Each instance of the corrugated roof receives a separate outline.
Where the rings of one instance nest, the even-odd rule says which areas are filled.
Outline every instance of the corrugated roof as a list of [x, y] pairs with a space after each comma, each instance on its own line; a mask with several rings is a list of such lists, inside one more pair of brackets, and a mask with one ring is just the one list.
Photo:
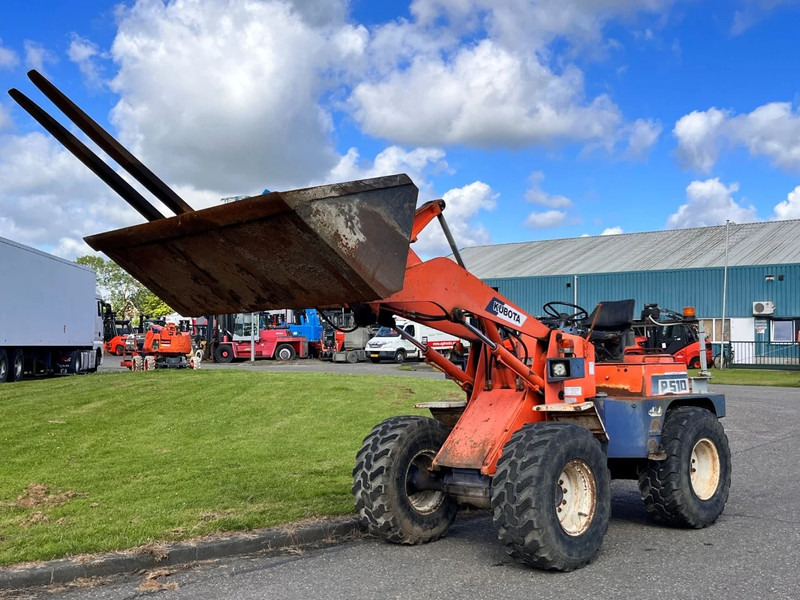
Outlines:
[[[563, 239], [470, 247], [459, 250], [467, 267], [476, 277], [485, 278], [580, 274], [720, 267], [725, 265], [726, 225], [721, 226]], [[728, 266], [740, 266], [800, 263], [800, 219], [741, 224], [730, 223], [728, 239]]]

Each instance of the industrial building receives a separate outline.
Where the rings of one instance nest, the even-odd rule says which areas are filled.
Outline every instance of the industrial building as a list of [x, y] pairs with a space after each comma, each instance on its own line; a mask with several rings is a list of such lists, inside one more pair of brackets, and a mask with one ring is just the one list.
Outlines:
[[468, 269], [528, 312], [539, 315], [543, 304], [549, 301], [576, 303], [590, 311], [598, 302], [631, 298], [636, 300], [636, 317], [647, 302], [680, 312], [684, 306], [694, 306], [712, 343], [732, 342], [735, 364], [776, 364], [797, 362], [800, 324], [800, 219], [685, 229], [480, 246], [462, 249], [461, 254]]

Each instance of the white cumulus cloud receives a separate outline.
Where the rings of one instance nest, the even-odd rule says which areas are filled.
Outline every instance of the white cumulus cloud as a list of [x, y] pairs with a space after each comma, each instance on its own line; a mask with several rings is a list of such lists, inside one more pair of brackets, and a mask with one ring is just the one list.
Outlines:
[[567, 216], [567, 212], [556, 210], [550, 210], [548, 211], [531, 213], [527, 218], [525, 222], [525, 226], [534, 229], [541, 229], [559, 226], [565, 222]]
[[796, 219], [800, 219], [800, 186], [796, 186], [794, 190], [788, 193], [787, 199], [777, 204], [774, 208], [774, 214], [773, 219], [777, 220]]
[[[490, 211], [495, 209], [498, 195], [485, 182], [477, 181], [465, 186], [447, 191], [442, 197], [446, 205], [444, 216], [458, 248], [470, 246], [491, 244], [491, 238], [487, 229], [476, 220], [481, 211]], [[423, 257], [450, 254], [450, 247], [437, 221], [429, 223], [414, 245], [414, 250]]]
[[573, 204], [570, 199], [562, 195], [548, 193], [540, 187], [546, 176], [540, 170], [532, 173], [529, 178], [530, 186], [525, 195], [525, 199], [529, 202], [556, 209], [569, 207]]
[[686, 187], [687, 203], [680, 206], [677, 212], [669, 217], [666, 225], [667, 229], [687, 228], [720, 225], [729, 220], [739, 223], [752, 222], [757, 221], [756, 209], [752, 206], [743, 206], [736, 202], [733, 196], [739, 189], [739, 184], [733, 183], [728, 187], [717, 178], [701, 181], [693, 181]]
[[707, 111], [695, 111], [679, 119], [672, 131], [678, 141], [678, 155], [683, 165], [708, 173], [717, 161], [722, 146], [745, 147], [752, 156], [765, 156], [776, 166], [791, 172], [800, 172], [800, 113], [787, 102], [771, 102], [758, 107], [751, 112], [735, 115], [730, 112], [712, 108]]
[[600, 236], [614, 235], [618, 235], [624, 232], [621, 226], [615, 226], [613, 227], [606, 228], [601, 232]]

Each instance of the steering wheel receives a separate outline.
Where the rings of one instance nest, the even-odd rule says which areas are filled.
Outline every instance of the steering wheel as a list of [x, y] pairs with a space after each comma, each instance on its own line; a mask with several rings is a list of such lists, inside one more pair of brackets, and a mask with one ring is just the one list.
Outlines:
[[[583, 308], [578, 305], [570, 303], [554, 301], [546, 303], [543, 307], [545, 314], [559, 321], [559, 327], [562, 327], [579, 322], [588, 318], [588, 312]], [[556, 307], [568, 307], [574, 310], [573, 314], [558, 311]]]

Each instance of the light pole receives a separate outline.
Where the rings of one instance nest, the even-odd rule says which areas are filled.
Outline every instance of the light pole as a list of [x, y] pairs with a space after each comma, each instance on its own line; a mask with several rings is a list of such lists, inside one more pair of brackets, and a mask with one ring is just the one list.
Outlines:
[[726, 305], [727, 290], [728, 268], [729, 233], [730, 220], [726, 220], [725, 241], [724, 275], [723, 280], [722, 307], [722, 329], [721, 333], [722, 345], [720, 364], [720, 368], [726, 368], [726, 362], [725, 358], [726, 354], [725, 327]]

